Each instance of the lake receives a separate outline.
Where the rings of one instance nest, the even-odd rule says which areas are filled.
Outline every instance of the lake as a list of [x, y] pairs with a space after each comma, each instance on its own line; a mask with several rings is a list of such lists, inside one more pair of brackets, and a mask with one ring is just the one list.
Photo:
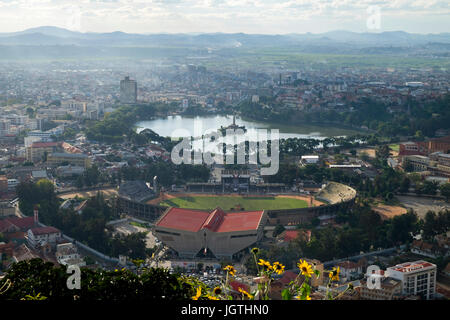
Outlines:
[[[217, 130], [222, 126], [225, 127], [233, 123], [233, 116], [218, 115], [206, 116], [184, 116], [177, 115], [151, 120], [137, 122], [135, 125], [138, 133], [147, 128], [152, 130], [161, 136], [170, 137], [178, 137], [199, 136], [198, 132], [204, 133], [206, 129]], [[278, 129], [280, 138], [309, 138], [321, 140], [330, 137], [353, 135], [360, 132], [354, 130], [327, 126], [311, 125], [303, 124], [294, 126], [290, 125], [267, 123], [244, 119], [236, 116], [236, 124], [240, 126], [244, 126], [248, 129]], [[196, 132], [194, 129], [194, 123], [196, 126]]]

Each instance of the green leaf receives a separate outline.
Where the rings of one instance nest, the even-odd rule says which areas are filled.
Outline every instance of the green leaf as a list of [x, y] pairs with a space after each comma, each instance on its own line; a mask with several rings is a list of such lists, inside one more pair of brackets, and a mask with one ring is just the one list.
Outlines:
[[292, 295], [290, 291], [291, 290], [285, 289], [282, 292], [282, 300], [290, 300], [292, 299]]
[[314, 269], [314, 273], [315, 273], [318, 279], [320, 276], [320, 271], [316, 269], [315, 271]]

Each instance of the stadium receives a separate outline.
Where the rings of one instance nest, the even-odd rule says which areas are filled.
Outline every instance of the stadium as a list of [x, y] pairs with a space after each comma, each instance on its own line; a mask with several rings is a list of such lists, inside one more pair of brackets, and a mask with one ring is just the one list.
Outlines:
[[[351, 187], [335, 182], [330, 182], [318, 190], [315, 196], [290, 193], [268, 194], [205, 193], [193, 192], [186, 192], [156, 193], [141, 189], [149, 188], [147, 184], [133, 182], [123, 186], [118, 200], [123, 204], [121, 208], [122, 213], [137, 217], [154, 223], [154, 233], [157, 238], [174, 251], [181, 257], [190, 258], [199, 257], [230, 258], [235, 254], [261, 240], [265, 226], [286, 225], [296, 225], [310, 222], [314, 219], [327, 220], [334, 216], [338, 210], [344, 209], [353, 203], [357, 192]], [[128, 193], [132, 192], [136, 196], [132, 197]]]

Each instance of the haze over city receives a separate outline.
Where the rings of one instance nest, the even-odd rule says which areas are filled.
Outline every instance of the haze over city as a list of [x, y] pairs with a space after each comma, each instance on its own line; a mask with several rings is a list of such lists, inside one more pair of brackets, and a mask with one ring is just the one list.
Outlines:
[[[121, 31], [129, 33], [175, 33], [210, 32], [264, 34], [317, 33], [339, 30], [362, 32], [403, 31], [413, 33], [435, 33], [450, 32], [450, 11], [449, 2], [444, 0], [380, 0], [376, 1], [338, 0], [223, 0], [153, 0], [147, 1], [131, 0], [69, 1], [1, 0], [0, 5], [0, 32], [15, 32], [34, 27], [49, 25], [84, 32], [106, 32]], [[367, 24], [369, 17], [380, 13], [380, 24], [375, 26]]]

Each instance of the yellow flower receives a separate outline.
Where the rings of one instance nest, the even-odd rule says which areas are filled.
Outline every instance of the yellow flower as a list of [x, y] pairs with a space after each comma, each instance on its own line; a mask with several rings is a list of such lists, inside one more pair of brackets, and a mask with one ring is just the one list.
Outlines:
[[311, 300], [311, 298], [308, 294], [305, 299], [302, 299], [301, 296], [295, 296], [295, 299], [298, 300]]
[[307, 277], [311, 277], [314, 272], [312, 269], [312, 266], [307, 263], [306, 260], [299, 260], [300, 263], [297, 264], [301, 272], [301, 274]]
[[192, 297], [192, 300], [198, 300], [201, 295], [201, 287], [198, 287], [196, 293], [196, 295]]
[[214, 296], [209, 295], [207, 296], [209, 300], [218, 300], [220, 299]]
[[259, 248], [255, 248], [257, 247], [253, 248], [252, 248], [251, 252], [256, 255], [259, 253]]
[[222, 289], [219, 287], [215, 287], [213, 290], [214, 294], [216, 295], [220, 295], [222, 293]]
[[226, 271], [231, 275], [234, 276], [236, 273], [236, 271], [234, 267], [230, 265], [228, 265], [223, 269]]
[[339, 268], [339, 265], [336, 269], [335, 266], [332, 271], [329, 272], [329, 277], [331, 280], [332, 281], [339, 281], [340, 266]]
[[238, 288], [239, 293], [240, 292], [249, 299], [253, 299], [253, 295], [252, 295], [246, 291], [241, 288]]
[[258, 265], [264, 266], [264, 268], [268, 270], [272, 270], [273, 268], [269, 262], [262, 259], [259, 259], [259, 261]]
[[273, 268], [274, 272], [280, 275], [284, 272], [285, 266], [278, 262], [276, 262], [273, 264]]

